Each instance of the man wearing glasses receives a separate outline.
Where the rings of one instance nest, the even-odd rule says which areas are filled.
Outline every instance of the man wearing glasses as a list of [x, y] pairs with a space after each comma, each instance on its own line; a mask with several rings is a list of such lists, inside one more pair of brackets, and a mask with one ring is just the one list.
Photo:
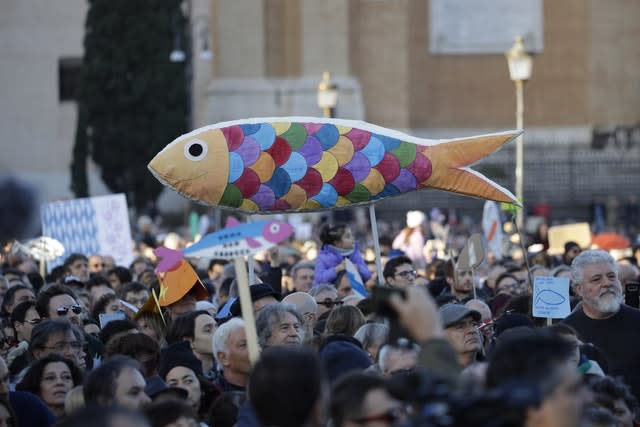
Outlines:
[[34, 360], [38, 360], [52, 354], [57, 354], [65, 357], [75, 362], [78, 367], [82, 369], [86, 368], [85, 353], [83, 347], [83, 342], [79, 341], [74, 333], [72, 325], [66, 319], [56, 319], [41, 322], [33, 328], [32, 338], [29, 346], [29, 350]]
[[481, 350], [482, 346], [482, 341], [479, 329], [481, 322], [481, 314], [461, 304], [450, 303], [442, 306], [439, 310], [443, 325], [445, 336], [458, 355], [458, 361], [463, 368], [475, 362], [477, 357]]
[[11, 375], [16, 375], [29, 365], [30, 360], [27, 352], [33, 329], [41, 320], [39, 315], [35, 308], [35, 301], [27, 301], [17, 305], [12, 311], [10, 319], [13, 326], [16, 332], [16, 340], [18, 345], [11, 349], [8, 354], [8, 361], [10, 358], [9, 369]]
[[387, 261], [383, 271], [383, 276], [386, 284], [390, 287], [403, 289], [414, 285], [417, 274], [413, 266], [411, 259], [405, 256], [397, 256]]
[[404, 405], [390, 394], [386, 380], [380, 376], [359, 372], [352, 372], [341, 377], [332, 388], [330, 409], [331, 419], [335, 427], [345, 427], [370, 425], [371, 426], [391, 426], [406, 418], [406, 411]]
[[343, 301], [339, 299], [338, 293], [336, 289], [333, 285], [323, 284], [312, 288], [309, 293], [314, 299], [318, 306], [317, 311], [317, 316], [318, 320], [326, 318], [329, 312], [333, 310], [334, 308], [343, 304]]
[[71, 324], [83, 331], [84, 338], [87, 343], [86, 365], [90, 370], [93, 366], [93, 359], [101, 357], [104, 351], [104, 347], [100, 341], [94, 337], [84, 332], [82, 328], [81, 316], [83, 312], [82, 306], [78, 303], [75, 295], [71, 289], [66, 286], [57, 284], [44, 288], [39, 294], [36, 301], [36, 309], [42, 319], [51, 319], [66, 318]]

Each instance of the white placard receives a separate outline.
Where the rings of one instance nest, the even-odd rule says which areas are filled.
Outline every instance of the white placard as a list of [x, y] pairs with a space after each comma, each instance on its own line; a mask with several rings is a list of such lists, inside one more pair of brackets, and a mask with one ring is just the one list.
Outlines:
[[68, 255], [75, 252], [88, 256], [96, 254], [113, 256], [117, 265], [129, 266], [133, 259], [130, 227], [126, 197], [122, 194], [111, 195], [60, 201], [44, 204], [42, 208], [42, 217], [43, 235], [53, 238], [61, 242], [65, 249], [65, 254], [47, 263], [49, 271], [54, 267], [62, 264]]
[[565, 318], [571, 313], [569, 295], [569, 278], [564, 278], [540, 276], [536, 276], [534, 282], [533, 299], [532, 304], [534, 317], [553, 318]]
[[493, 253], [494, 258], [499, 260], [502, 259], [503, 231], [499, 208], [497, 203], [492, 201], [486, 201], [483, 208], [482, 226], [489, 250]]

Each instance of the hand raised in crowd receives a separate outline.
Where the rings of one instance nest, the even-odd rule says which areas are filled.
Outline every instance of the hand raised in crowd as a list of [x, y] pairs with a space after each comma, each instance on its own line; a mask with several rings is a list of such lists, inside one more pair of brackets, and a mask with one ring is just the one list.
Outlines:
[[391, 295], [389, 302], [391, 306], [398, 314], [400, 324], [402, 325], [416, 342], [422, 343], [432, 338], [443, 336], [443, 330], [437, 306], [429, 294], [424, 290], [420, 288], [411, 286], [407, 288], [406, 300], [395, 294]]
[[280, 247], [276, 246], [273, 247], [267, 250], [267, 255], [270, 262], [271, 267], [280, 267], [280, 266], [283, 262], [284, 256], [283, 251]]

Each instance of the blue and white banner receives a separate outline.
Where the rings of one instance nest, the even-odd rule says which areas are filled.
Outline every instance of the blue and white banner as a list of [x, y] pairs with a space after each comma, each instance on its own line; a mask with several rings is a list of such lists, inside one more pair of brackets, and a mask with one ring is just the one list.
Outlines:
[[356, 265], [351, 261], [347, 258], [344, 258], [345, 262], [347, 274], [352, 288], [357, 293], [365, 298], [368, 297], [368, 293], [366, 289], [361, 276]]
[[122, 194], [116, 194], [48, 203], [43, 205], [41, 212], [43, 235], [53, 238], [61, 242], [65, 249], [65, 254], [47, 263], [48, 270], [63, 264], [64, 259], [71, 253], [80, 253], [87, 256], [94, 255], [109, 255], [114, 257], [116, 265], [129, 266], [133, 259], [131, 234], [126, 197]]

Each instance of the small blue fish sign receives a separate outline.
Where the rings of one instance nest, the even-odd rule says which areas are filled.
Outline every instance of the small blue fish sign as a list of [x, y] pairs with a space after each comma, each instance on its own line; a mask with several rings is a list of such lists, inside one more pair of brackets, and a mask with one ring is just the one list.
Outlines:
[[569, 291], [569, 279], [555, 277], [537, 276], [534, 281], [533, 298], [532, 304], [533, 310], [533, 316], [537, 317], [552, 318], [564, 318], [570, 314]]

